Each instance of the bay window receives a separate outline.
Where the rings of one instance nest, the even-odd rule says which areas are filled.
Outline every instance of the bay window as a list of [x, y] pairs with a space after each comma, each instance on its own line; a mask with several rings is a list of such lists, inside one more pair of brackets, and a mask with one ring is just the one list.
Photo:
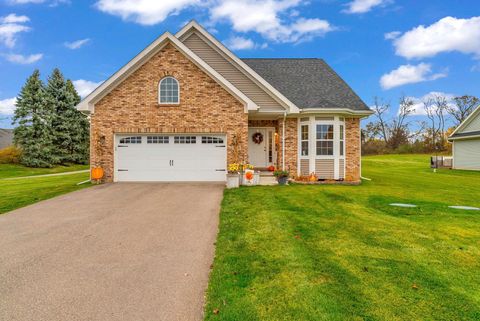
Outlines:
[[306, 117], [299, 118], [298, 129], [298, 145], [299, 147], [298, 154], [300, 162], [298, 175], [306, 175], [306, 173], [315, 173], [319, 179], [342, 179], [345, 174], [345, 118], [338, 116], [313, 115]]

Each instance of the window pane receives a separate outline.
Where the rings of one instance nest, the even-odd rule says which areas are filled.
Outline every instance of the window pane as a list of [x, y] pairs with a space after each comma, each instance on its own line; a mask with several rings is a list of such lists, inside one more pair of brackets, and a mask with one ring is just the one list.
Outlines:
[[317, 125], [317, 131], [316, 133], [317, 139], [333, 139], [333, 125]]
[[308, 140], [308, 125], [302, 125], [301, 128], [301, 139], [304, 140]]
[[344, 138], [344, 126], [342, 125], [340, 125], [340, 140], [343, 140]]
[[317, 151], [317, 155], [329, 155], [327, 156], [333, 155], [333, 141], [317, 141], [316, 147]]
[[334, 131], [333, 133], [334, 129], [334, 126], [332, 125], [328, 125], [327, 128], [327, 139], [333, 139]]
[[302, 141], [301, 144], [301, 155], [304, 156], [308, 156], [308, 141]]
[[344, 154], [344, 142], [342, 141], [340, 141], [340, 156], [343, 156]]

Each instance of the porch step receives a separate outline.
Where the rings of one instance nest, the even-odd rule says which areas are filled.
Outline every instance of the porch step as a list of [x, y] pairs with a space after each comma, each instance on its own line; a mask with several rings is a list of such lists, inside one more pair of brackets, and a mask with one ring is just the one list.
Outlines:
[[260, 176], [259, 185], [276, 185], [278, 184], [277, 180], [275, 176], [273, 176], [273, 173], [268, 171], [261, 171]]

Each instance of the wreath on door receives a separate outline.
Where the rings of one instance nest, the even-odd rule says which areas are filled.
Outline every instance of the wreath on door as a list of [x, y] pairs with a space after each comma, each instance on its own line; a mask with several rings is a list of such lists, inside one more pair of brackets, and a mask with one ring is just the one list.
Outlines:
[[264, 138], [263, 137], [262, 133], [258, 132], [252, 135], [252, 138], [253, 142], [257, 144], [261, 144], [262, 143]]

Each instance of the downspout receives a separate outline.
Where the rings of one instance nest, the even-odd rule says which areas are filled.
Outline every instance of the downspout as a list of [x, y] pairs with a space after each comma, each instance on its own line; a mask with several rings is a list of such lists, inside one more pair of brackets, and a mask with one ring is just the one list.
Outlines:
[[286, 110], [284, 113], [282, 129], [282, 169], [284, 172], [285, 168], [285, 134], [286, 116], [287, 115]]

